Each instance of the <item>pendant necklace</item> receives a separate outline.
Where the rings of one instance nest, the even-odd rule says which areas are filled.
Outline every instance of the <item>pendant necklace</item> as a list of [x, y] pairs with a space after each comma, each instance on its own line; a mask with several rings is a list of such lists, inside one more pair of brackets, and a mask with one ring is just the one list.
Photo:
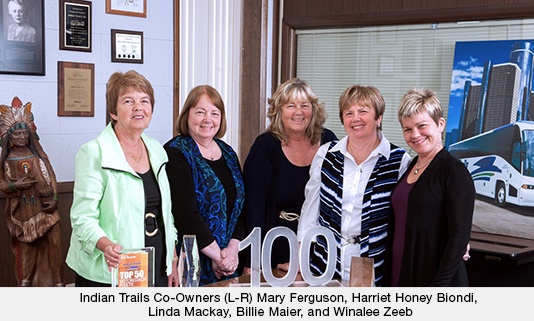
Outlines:
[[[133, 155], [127, 154], [127, 156], [134, 160], [137, 164], [140, 161], [143, 156], [144, 152], [144, 148], [141, 148], [141, 155], [136, 159]], [[119, 141], [120, 144], [123, 148], [124, 150], [124, 145]]]
[[144, 153], [143, 152], [143, 148], [141, 151], [141, 154], [138, 159], [136, 159], [132, 156], [131, 156], [133, 160], [137, 163], [139, 162], [142, 157]]
[[419, 172], [419, 170], [420, 170], [427, 166], [432, 160], [430, 160], [430, 161], [419, 167], [418, 168], [417, 164], [413, 167], [415, 167], [414, 173], [416, 176]]
[[214, 143], [210, 149], [211, 150], [210, 157], [211, 161], [214, 161], [215, 159], [214, 155], [216, 155], [217, 149], [217, 145], [214, 141]]
[[[201, 152], [202, 156], [206, 159], [213, 161], [214, 161], [214, 157], [215, 149], [214, 151], [213, 141], [208, 150], [207, 148], [200, 145], [205, 152], [206, 155], [203, 155], [205, 154]], [[207, 156], [207, 155], [209, 151], [209, 156]]]

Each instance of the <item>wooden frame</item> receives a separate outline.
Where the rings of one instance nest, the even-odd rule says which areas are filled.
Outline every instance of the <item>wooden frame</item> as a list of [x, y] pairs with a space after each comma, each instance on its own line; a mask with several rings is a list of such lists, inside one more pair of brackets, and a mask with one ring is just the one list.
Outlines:
[[[447, 22], [498, 20], [532, 18], [533, 2], [518, 0], [499, 0], [489, 3], [485, 0], [475, 0], [468, 2], [440, 1], [428, 2], [422, 7], [419, 0], [406, 0], [402, 6], [392, 5], [390, 0], [337, 1], [335, 2], [348, 4], [343, 9], [327, 1], [317, 0], [295, 0], [283, 2], [283, 13], [280, 45], [281, 59], [279, 64], [280, 70], [280, 84], [296, 75], [297, 37], [295, 32], [299, 29], [340, 28], [395, 25]], [[477, 10], [470, 10], [476, 6]]]
[[106, 13], [110, 14], [114, 14], [146, 18], [146, 12], [147, 0], [131, 0], [127, 1], [121, 0], [106, 0]]
[[60, 50], [68, 50], [90, 52], [92, 51], [92, 2], [81, 0], [61, 0], [60, 3], [59, 13], [60, 26], [59, 30], [60, 38]]
[[111, 54], [111, 62], [136, 63], [143, 64], [143, 32], [124, 30], [115, 29], [111, 29], [111, 43], [112, 47]]
[[94, 68], [94, 64], [69, 62], [58, 61], [58, 116], [67, 116], [90, 117], [94, 117], [94, 93], [95, 87]]
[[39, 0], [32, 2], [26, 2], [27, 6], [24, 17], [27, 23], [21, 31], [16, 31], [16, 27], [20, 27], [22, 23], [18, 17], [19, 22], [17, 24], [9, 13], [8, 6], [9, 0], [0, 0], [0, 15], [2, 23], [0, 23], [0, 74], [45, 75], [44, 24], [44, 0]]

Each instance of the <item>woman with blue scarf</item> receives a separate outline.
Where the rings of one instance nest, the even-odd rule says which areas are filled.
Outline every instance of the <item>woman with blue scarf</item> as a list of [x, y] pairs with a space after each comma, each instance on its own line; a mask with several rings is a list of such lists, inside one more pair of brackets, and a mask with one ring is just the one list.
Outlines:
[[215, 88], [203, 84], [191, 90], [185, 102], [176, 124], [176, 129], [179, 135], [167, 142], [164, 146], [169, 158], [169, 162], [166, 168], [171, 187], [173, 213], [180, 240], [186, 235], [196, 235], [200, 256], [201, 269], [200, 286], [237, 276], [239, 244], [245, 233], [245, 227], [242, 213], [244, 197], [244, 186], [238, 157], [233, 148], [221, 140], [226, 131], [226, 124], [224, 102]]

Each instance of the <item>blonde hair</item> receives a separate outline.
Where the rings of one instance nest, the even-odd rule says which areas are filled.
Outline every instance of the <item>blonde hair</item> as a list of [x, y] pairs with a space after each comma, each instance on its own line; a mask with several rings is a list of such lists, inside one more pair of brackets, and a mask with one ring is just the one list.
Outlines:
[[403, 119], [422, 112], [427, 112], [437, 125], [439, 121], [443, 116], [443, 109], [439, 100], [434, 91], [427, 89], [421, 89], [413, 88], [406, 93], [401, 100], [398, 110], [398, 119], [401, 124]]
[[309, 125], [306, 129], [306, 136], [313, 145], [320, 142], [323, 131], [323, 126], [326, 120], [326, 113], [324, 107], [324, 103], [320, 102], [318, 98], [312, 89], [309, 83], [299, 78], [292, 78], [278, 86], [274, 94], [268, 101], [269, 107], [267, 113], [270, 123], [267, 130], [280, 140], [286, 143], [287, 139], [281, 116], [283, 106], [292, 99], [297, 98], [310, 102], [312, 106], [311, 120]]

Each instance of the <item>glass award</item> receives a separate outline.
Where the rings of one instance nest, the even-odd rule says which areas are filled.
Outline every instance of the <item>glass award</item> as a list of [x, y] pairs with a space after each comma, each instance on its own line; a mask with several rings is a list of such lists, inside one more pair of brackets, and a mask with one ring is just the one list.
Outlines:
[[183, 243], [180, 252], [178, 263], [178, 271], [180, 282], [180, 287], [198, 287], [200, 279], [200, 261], [198, 248], [196, 239], [196, 235], [183, 235]]
[[154, 287], [154, 255], [155, 247], [144, 247], [146, 248], [134, 249], [123, 249], [121, 252], [121, 259], [117, 268], [112, 268], [112, 287]]

